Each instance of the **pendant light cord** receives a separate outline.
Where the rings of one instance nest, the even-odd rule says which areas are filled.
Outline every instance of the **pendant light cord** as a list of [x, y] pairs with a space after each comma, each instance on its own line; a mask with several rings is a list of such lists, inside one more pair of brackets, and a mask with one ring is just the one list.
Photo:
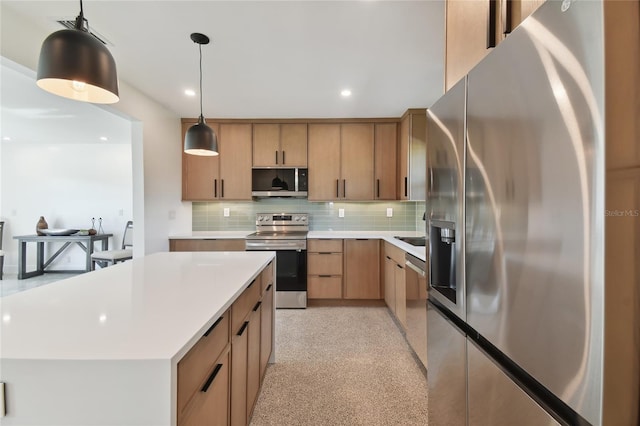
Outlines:
[[[76, 19], [75, 25], [75, 29], [88, 32], [89, 31], [88, 26], [88, 22], [84, 17], [83, 8], [83, 4], [82, 0], [80, 0], [80, 12]], [[85, 28], [85, 21], [87, 25], [86, 26]]]
[[202, 90], [202, 54], [201, 47], [202, 49], [202, 44], [198, 44], [199, 46], [199, 52], [200, 58], [199, 62], [200, 76], [200, 107], [201, 111], [200, 118], [204, 119], [203, 114], [203, 104], [202, 97], [203, 99]]

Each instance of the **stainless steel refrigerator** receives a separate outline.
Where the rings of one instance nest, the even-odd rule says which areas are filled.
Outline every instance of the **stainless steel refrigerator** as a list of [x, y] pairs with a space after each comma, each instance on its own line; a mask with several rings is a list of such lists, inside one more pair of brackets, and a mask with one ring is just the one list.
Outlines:
[[[623, 149], [638, 142], [638, 129], [610, 112], [620, 108], [628, 119], [639, 120], [638, 67], [638, 2], [550, 1], [543, 5], [428, 111], [427, 207], [429, 219], [428, 373], [430, 426], [451, 425], [638, 424], [640, 337], [638, 274], [640, 220], [633, 215], [640, 201], [640, 173], [624, 181], [610, 169], [607, 156], [614, 146]], [[621, 200], [620, 210], [628, 215], [626, 222], [611, 220], [614, 199]], [[610, 126], [628, 126], [630, 141], [616, 140]], [[611, 17], [625, 19], [625, 13], [636, 17], [626, 32]], [[627, 46], [631, 66], [611, 56]], [[622, 264], [613, 254], [622, 247], [634, 253], [621, 253], [628, 263]], [[624, 97], [616, 83], [625, 84], [634, 95]], [[632, 74], [616, 69], [610, 62], [616, 60]], [[611, 300], [623, 301], [626, 294], [628, 302], [613, 306]], [[611, 79], [617, 74], [623, 82]]]

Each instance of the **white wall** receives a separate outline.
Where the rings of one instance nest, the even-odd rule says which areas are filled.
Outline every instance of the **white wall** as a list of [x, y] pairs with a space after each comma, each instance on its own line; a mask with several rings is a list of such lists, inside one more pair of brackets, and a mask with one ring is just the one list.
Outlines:
[[[181, 129], [179, 117], [121, 80], [120, 85], [120, 101], [107, 109], [132, 121], [132, 140], [133, 218], [136, 230], [134, 240], [134, 257], [168, 249], [168, 235], [173, 233], [191, 232], [191, 203], [181, 203]], [[2, 41], [0, 48], [1, 55], [32, 70], [36, 69], [40, 46], [43, 40], [49, 35], [49, 31], [36, 26], [22, 16], [5, 7], [0, 3], [0, 37]], [[0, 217], [5, 216], [6, 202], [1, 202]], [[169, 218], [175, 212], [175, 219]]]
[[[3, 214], [8, 224], [7, 231], [11, 236], [33, 234], [39, 217], [44, 216], [50, 228], [90, 229], [92, 218], [96, 218], [96, 229], [98, 229], [98, 218], [102, 217], [102, 225], [105, 233], [113, 233], [112, 246], [121, 243], [125, 224], [132, 214], [132, 189], [131, 144], [106, 144], [102, 146], [97, 143], [75, 144], [50, 144], [2, 142], [3, 159], [1, 175], [6, 184], [2, 187], [2, 198], [8, 214]], [[52, 266], [57, 269], [84, 269], [85, 263], [84, 252], [76, 244], [62, 254]], [[6, 272], [15, 272], [17, 263], [17, 242], [6, 240]], [[29, 244], [27, 263], [30, 270], [35, 264], [35, 245]], [[48, 245], [48, 257], [60, 247]]]

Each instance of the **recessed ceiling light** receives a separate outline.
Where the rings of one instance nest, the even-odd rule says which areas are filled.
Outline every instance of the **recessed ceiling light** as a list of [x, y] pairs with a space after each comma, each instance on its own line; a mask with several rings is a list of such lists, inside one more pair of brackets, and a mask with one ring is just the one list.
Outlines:
[[4, 139], [2, 140], [6, 141], [10, 141], [11, 139], [10, 137], [6, 136], [2, 138]]
[[351, 90], [347, 89], [345, 89], [341, 91], [341, 96], [346, 97], [348, 97], [352, 95]]
[[101, 136], [100, 139], [102, 141], [107, 141], [108, 139], [107, 137], [103, 136]]
[[190, 89], [187, 89], [184, 91], [185, 95], [192, 97], [196, 95], [196, 92], [194, 90]]

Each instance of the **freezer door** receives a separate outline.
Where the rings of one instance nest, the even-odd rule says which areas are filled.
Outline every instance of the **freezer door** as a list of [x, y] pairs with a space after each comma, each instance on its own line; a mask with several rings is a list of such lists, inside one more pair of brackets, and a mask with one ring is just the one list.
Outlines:
[[468, 74], [467, 126], [468, 132], [466, 186], [469, 190], [466, 194], [466, 251], [467, 323], [545, 387], [592, 424], [601, 423], [601, 403], [604, 296], [604, 130], [602, 126], [604, 110], [603, 24], [602, 3], [593, 1], [560, 2], [553, 1], [545, 3]]
[[[453, 268], [447, 273], [454, 282], [437, 282], [443, 275], [430, 273], [432, 296], [462, 320], [466, 319], [465, 300], [464, 263], [464, 194], [465, 143], [464, 132], [465, 121], [466, 79], [463, 79], [454, 86], [427, 111], [427, 186], [426, 202], [427, 210], [427, 224], [426, 231], [429, 244], [429, 270], [435, 273], [444, 258], [452, 263], [446, 265], [446, 269]], [[440, 233], [443, 227], [453, 236], [444, 242], [442, 236], [432, 234]]]
[[468, 372], [468, 390], [469, 426], [482, 426], [486, 425], [499, 426], [547, 426], [559, 424], [515, 383], [482, 351], [469, 338], [467, 342]]
[[427, 306], [427, 351], [428, 369], [427, 373], [429, 397], [428, 404], [429, 425], [452, 426], [465, 425], [467, 409], [466, 402], [466, 337], [456, 326], [447, 319], [443, 315], [429, 300]]

